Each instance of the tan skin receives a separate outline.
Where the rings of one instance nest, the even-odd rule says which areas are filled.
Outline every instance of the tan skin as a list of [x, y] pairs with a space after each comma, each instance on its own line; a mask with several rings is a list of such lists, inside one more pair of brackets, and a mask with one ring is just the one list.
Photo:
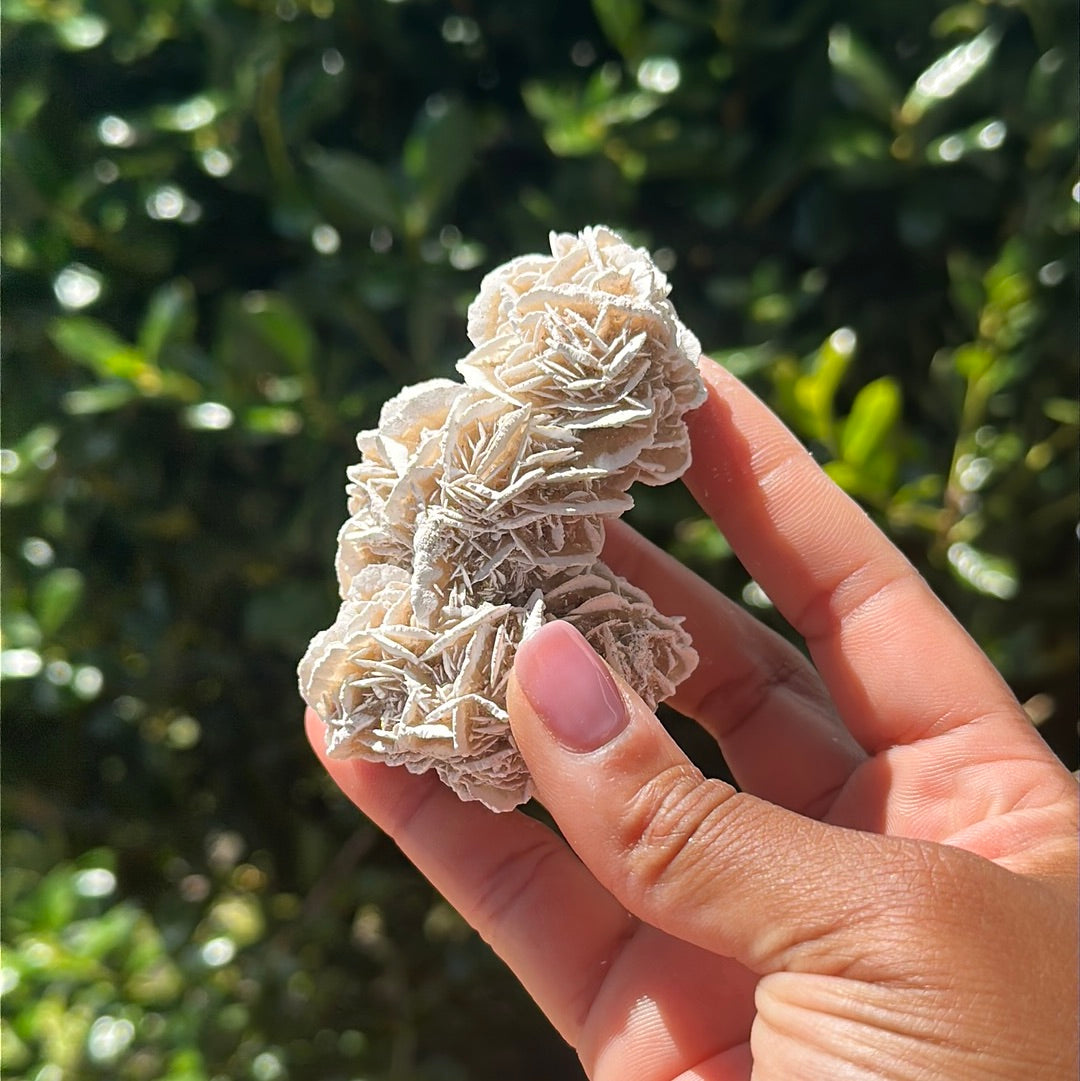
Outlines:
[[[567, 624], [550, 623], [519, 650], [509, 701], [513, 732], [535, 779], [537, 792], [567, 840], [520, 813], [498, 815], [459, 800], [433, 778], [366, 763], [323, 760], [334, 779], [363, 812], [391, 834], [417, 866], [508, 963], [597, 1081], [763, 1081], [767, 1079], [1051, 1079], [1077, 1076], [1078, 785], [1042, 742], [992, 665], [893, 546], [827, 478], [768, 409], [720, 367], [704, 360], [709, 401], [689, 418], [695, 460], [685, 480], [757, 582], [807, 643], [813, 662], [624, 525], [611, 527], [604, 558], [652, 594], [663, 610], [684, 615], [702, 662], [671, 703], [715, 735], [742, 791], [700, 775], [632, 691], [623, 684], [602, 703], [588, 692], [566, 699], [576, 679], [610, 679]], [[557, 722], [568, 718], [590, 736], [568, 740]], [[321, 726], [309, 710], [309, 736], [321, 748]]]

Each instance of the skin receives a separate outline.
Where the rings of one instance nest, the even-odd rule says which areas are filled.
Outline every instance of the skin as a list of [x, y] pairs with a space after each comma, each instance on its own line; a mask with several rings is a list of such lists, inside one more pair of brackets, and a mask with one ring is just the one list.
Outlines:
[[324, 759], [321, 726], [309, 710], [308, 733], [332, 777], [361, 810], [390, 834], [424, 874], [500, 954], [598, 1081], [736, 1081], [774, 1079], [1025, 1079], [1077, 1075], [1078, 786], [1041, 740], [995, 669], [904, 558], [817, 466], [775, 416], [734, 378], [706, 359], [707, 404], [689, 416], [695, 461], [685, 481], [758, 583], [806, 642], [813, 662], [627, 527], [610, 527], [605, 559], [685, 620], [702, 660], [671, 702], [715, 736], [741, 788], [701, 776], [629, 687], [617, 683], [567, 624], [550, 623], [519, 649], [509, 697], [512, 731], [564, 839], [521, 813], [498, 815], [459, 800], [433, 778], [368, 763]]

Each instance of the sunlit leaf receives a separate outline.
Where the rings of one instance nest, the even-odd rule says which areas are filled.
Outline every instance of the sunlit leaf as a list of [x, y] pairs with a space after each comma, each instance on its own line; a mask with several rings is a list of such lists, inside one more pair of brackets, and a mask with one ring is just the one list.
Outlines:
[[834, 397], [855, 353], [856, 337], [849, 328], [841, 328], [828, 338], [813, 357], [808, 371], [797, 378], [793, 390], [794, 399], [804, 414], [808, 428], [807, 436], [831, 442], [834, 420]]
[[243, 424], [248, 430], [261, 435], [287, 436], [297, 434], [303, 426], [302, 417], [296, 410], [278, 406], [256, 406], [246, 411], [243, 418]]
[[835, 459], [824, 464], [823, 468], [826, 474], [842, 489], [852, 495], [858, 496], [863, 494], [864, 482], [861, 474], [857, 467], [846, 461]]
[[1046, 416], [1060, 424], [1073, 427], [1080, 426], [1080, 400], [1058, 397], [1047, 399], [1043, 404], [1043, 410]]
[[840, 442], [841, 457], [847, 462], [858, 467], [864, 467], [892, 432], [900, 415], [901, 407], [901, 390], [896, 380], [890, 377], [882, 377], [866, 385], [857, 393], [850, 412], [843, 424]]
[[990, 370], [995, 360], [994, 354], [986, 347], [975, 344], [968, 344], [958, 348], [953, 352], [952, 359], [953, 365], [958, 374], [969, 380], [977, 379]]
[[949, 567], [961, 582], [983, 594], [1005, 600], [1015, 596], [1019, 588], [1019, 580], [1016, 568], [1011, 560], [985, 552], [966, 542], [955, 542], [949, 546], [947, 553]]
[[974, 154], [996, 151], [1004, 145], [1007, 134], [1007, 127], [1003, 120], [996, 118], [990, 118], [980, 121], [963, 130], [949, 133], [933, 140], [926, 148], [926, 159], [933, 164], [946, 165], [958, 162]]
[[32, 1062], [32, 1055], [29, 1047], [19, 1037], [14, 1028], [6, 1017], [0, 1020], [0, 1057], [4, 1063], [7, 1070], [21, 1070]]
[[134, 380], [147, 369], [146, 359], [138, 349], [123, 340], [107, 325], [90, 317], [73, 315], [57, 318], [50, 324], [49, 335], [56, 347], [68, 356], [92, 368], [99, 376]]
[[991, 26], [966, 42], [951, 49], [922, 72], [908, 93], [901, 107], [900, 117], [907, 124], [915, 124], [929, 111], [958, 92], [984, 70], [993, 56], [1000, 39], [1000, 33], [996, 27]]
[[121, 408], [138, 397], [138, 391], [131, 383], [112, 381], [95, 386], [69, 391], [61, 398], [61, 406], [65, 413], [73, 416], [90, 415], [109, 412]]

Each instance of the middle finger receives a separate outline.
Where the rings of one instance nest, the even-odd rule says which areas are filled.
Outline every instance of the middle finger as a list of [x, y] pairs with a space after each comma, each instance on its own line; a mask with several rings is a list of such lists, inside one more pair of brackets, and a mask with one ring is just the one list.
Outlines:
[[821, 817], [849, 776], [868, 757], [840, 721], [820, 677], [807, 659], [792, 645], [623, 522], [608, 523], [604, 559], [611, 569], [646, 591], [668, 614], [685, 616], [685, 626], [699, 654], [699, 664], [668, 704], [697, 721], [717, 739], [728, 765], [742, 789], [802, 814]]

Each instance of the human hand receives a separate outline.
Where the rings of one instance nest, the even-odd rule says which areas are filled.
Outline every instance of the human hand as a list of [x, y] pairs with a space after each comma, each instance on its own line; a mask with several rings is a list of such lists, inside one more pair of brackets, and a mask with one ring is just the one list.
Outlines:
[[[702, 661], [671, 702], [715, 735], [742, 791], [700, 775], [639, 700], [566, 623], [549, 623], [519, 648], [510, 695], [511, 725], [543, 801], [570, 844], [522, 813], [499, 815], [460, 801], [434, 778], [365, 762], [323, 760], [337, 783], [401, 848], [509, 964], [597, 1081], [720, 1081], [775, 1078], [1065, 1078], [1077, 1070], [1077, 784], [1038, 737], [998, 673], [911, 567], [759, 401], [717, 365], [703, 361], [709, 401], [689, 418], [695, 463], [685, 480], [747, 568], [808, 645], [813, 662], [627, 527], [610, 528], [605, 561], [648, 591], [665, 611], [683, 614]], [[309, 734], [321, 756], [320, 722], [308, 711]]]

